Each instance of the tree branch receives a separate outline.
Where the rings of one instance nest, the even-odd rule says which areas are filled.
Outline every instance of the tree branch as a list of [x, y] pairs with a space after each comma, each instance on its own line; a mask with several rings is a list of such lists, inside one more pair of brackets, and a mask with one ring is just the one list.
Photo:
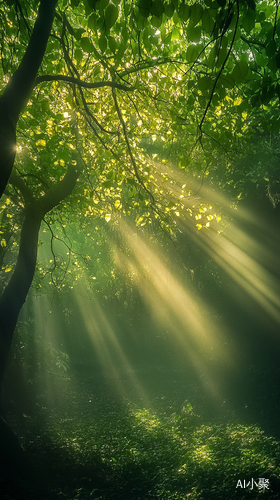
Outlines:
[[142, 187], [148, 194], [151, 199], [153, 205], [155, 205], [155, 202], [153, 194], [151, 193], [144, 183], [139, 174], [133, 153], [130, 144], [129, 140], [125, 123], [120, 109], [118, 103], [115, 91], [113, 87], [112, 92], [113, 98], [115, 106], [123, 131], [127, 148], [131, 161], [134, 171], [136, 177], [139, 183]]
[[46, 48], [54, 17], [56, 5], [58, 0], [41, 0], [36, 21], [34, 27], [27, 49], [19, 66], [10, 80], [1, 98], [8, 104], [9, 112], [15, 126], [19, 116], [25, 105], [33, 89], [35, 79], [45, 53]]
[[9, 183], [10, 184], [14, 187], [18, 188], [21, 192], [23, 196], [25, 204], [26, 205], [32, 202], [34, 198], [32, 192], [21, 177], [14, 171], [10, 174]]
[[[37, 258], [39, 232], [42, 220], [45, 214], [57, 205], [71, 193], [75, 185], [80, 171], [78, 153], [75, 157], [77, 161], [77, 165], [71, 165], [62, 180], [57, 183], [55, 187], [38, 200], [32, 199], [25, 209], [25, 219], [22, 227], [20, 240], [19, 251], [15, 269], [8, 284], [0, 298], [0, 371], [4, 366], [4, 361], [11, 345], [14, 329], [16, 325], [19, 313], [25, 301], [32, 282], [35, 270]], [[20, 178], [16, 178], [15, 181], [22, 191], [23, 186]]]
[[[169, 58], [164, 59], [160, 58], [156, 60], [150, 59], [151, 60], [136, 63], [131, 67], [120, 73], [116, 72], [117, 75], [121, 78], [122, 78], [127, 75], [133, 73], [140, 71], [144, 69], [148, 69], [156, 66], [163, 65], [167, 63], [173, 63], [177, 62]], [[182, 60], [178, 61], [179, 62], [182, 63]]]
[[199, 140], [201, 140], [202, 134], [202, 127], [208, 111], [211, 104], [212, 100], [217, 84], [222, 73], [225, 67], [227, 61], [231, 53], [236, 36], [237, 29], [239, 21], [239, 5], [238, 0], [237, 1], [236, 3], [237, 7], [237, 18], [233, 34], [233, 37], [228, 51], [220, 69], [217, 76], [216, 76], [210, 96], [198, 128], [198, 129], [200, 133]]
[[64, 75], [43, 75], [36, 78], [34, 85], [34, 87], [43, 82], [58, 81], [63, 81], [67, 83], [71, 83], [77, 85], [81, 87], [92, 89], [106, 87], [116, 88], [120, 90], [129, 91], [134, 91], [135, 89], [134, 87], [130, 87], [114, 82], [107, 81], [101, 82], [93, 82], [95, 83], [86, 82], [77, 78]]
[[43, 214], [42, 217], [56, 206], [67, 197], [71, 194], [75, 186], [79, 175], [82, 169], [78, 165], [70, 165], [67, 172], [61, 181], [60, 181], [42, 197], [39, 201], [41, 210]]

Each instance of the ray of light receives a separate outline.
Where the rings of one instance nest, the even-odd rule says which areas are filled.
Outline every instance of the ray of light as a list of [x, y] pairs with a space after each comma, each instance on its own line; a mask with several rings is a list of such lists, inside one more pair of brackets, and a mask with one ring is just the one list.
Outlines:
[[[173, 272], [169, 269], [164, 256], [160, 254], [159, 248], [151, 248], [147, 242], [129, 226], [128, 222], [122, 221], [122, 231], [130, 248], [130, 257], [123, 255], [116, 247], [115, 252], [116, 265], [126, 273], [129, 266], [138, 277], [138, 284], [147, 307], [150, 311], [156, 323], [165, 331], [174, 347], [180, 350], [186, 365], [192, 365], [200, 376], [205, 380], [208, 386], [212, 388], [213, 393], [218, 393], [218, 385], [211, 373], [211, 369], [217, 363], [228, 370], [234, 369], [234, 354], [232, 346], [229, 352], [226, 339], [225, 325], [223, 325], [224, 332], [219, 331], [222, 325], [215, 325], [211, 318], [213, 312], [206, 311], [207, 307], [197, 297], [193, 298], [185, 283], [184, 286]], [[148, 271], [148, 280], [144, 271]]]
[[[273, 228], [270, 230], [267, 226], [263, 228], [261, 219], [257, 216], [255, 217], [246, 210], [239, 208], [236, 214], [233, 214], [233, 219], [230, 225], [222, 232], [218, 233], [215, 231], [209, 230], [202, 232], [194, 238], [196, 244], [204, 249], [205, 252], [221, 266], [228, 275], [253, 302], [256, 309], [256, 314], [260, 314], [261, 311], [265, 312], [271, 319], [280, 324], [280, 289], [278, 265], [278, 254], [280, 246]], [[189, 228], [185, 220], [180, 227], [185, 231]], [[256, 237], [252, 230], [255, 226], [257, 228]], [[274, 245], [269, 245], [270, 238], [274, 241]], [[266, 237], [266, 233], [271, 231], [270, 237]], [[246, 223], [242, 229], [242, 221]], [[241, 296], [239, 300], [244, 300]]]
[[78, 286], [75, 291], [75, 296], [78, 307], [81, 314], [85, 329], [91, 340], [93, 348], [101, 363], [104, 371], [111, 379], [112, 383], [121, 395], [127, 395], [126, 381], [121, 378], [124, 373], [129, 376], [133, 390], [136, 391], [146, 404], [150, 404], [148, 396], [145, 392], [144, 388], [141, 384], [118, 339], [113, 326], [106, 317], [101, 305], [96, 299], [86, 297]]
[[[207, 390], [216, 399], [221, 400], [220, 379], [222, 373], [229, 375], [237, 370], [241, 363], [240, 346], [235, 336], [236, 325], [230, 324], [218, 317], [213, 307], [213, 301], [194, 293], [191, 283], [175, 264], [171, 266], [165, 252], [160, 246], [152, 245], [143, 232], [132, 227], [128, 220], [123, 219], [120, 223], [120, 231], [129, 251], [125, 253], [116, 243], [114, 250], [115, 262], [119, 271], [125, 276], [130, 275], [135, 276], [135, 285], [139, 290], [147, 311], [153, 320], [151, 326], [151, 337], [153, 325], [162, 330], [168, 342], [161, 347], [170, 349], [170, 358], [178, 362], [178, 366], [189, 366], [197, 373]], [[228, 199], [212, 190], [204, 189], [204, 198], [207, 202], [220, 206], [232, 221], [227, 227], [221, 227], [219, 231], [217, 225], [213, 225], [213, 229], [198, 231], [190, 217], [183, 215], [179, 220], [179, 226], [183, 232], [188, 234], [194, 246], [201, 247], [204, 253], [214, 260], [236, 286], [234, 300], [240, 303], [240, 307], [248, 308], [248, 312], [261, 317], [262, 312], [276, 324], [280, 325], [280, 292], [279, 277], [273, 273], [273, 268], [277, 265], [278, 259], [277, 250], [280, 246], [278, 241], [268, 249], [268, 241], [276, 242], [277, 236], [266, 227], [262, 227], [261, 220], [249, 213], [239, 209], [230, 211]], [[123, 395], [128, 394], [128, 387], [122, 376], [122, 370], [130, 375], [131, 386], [142, 398], [149, 407], [148, 393], [134, 370], [134, 366], [127, 355], [113, 323], [107, 316], [101, 304], [92, 296], [86, 296], [81, 287], [76, 287], [75, 297], [82, 319], [82, 326], [86, 331], [104, 370], [110, 377], [118, 392]], [[264, 243], [247, 228], [256, 228], [262, 234], [266, 234]], [[224, 279], [223, 286], [226, 291], [227, 285]], [[193, 201], [186, 200], [186, 207]], [[83, 288], [90, 288], [83, 283]]]

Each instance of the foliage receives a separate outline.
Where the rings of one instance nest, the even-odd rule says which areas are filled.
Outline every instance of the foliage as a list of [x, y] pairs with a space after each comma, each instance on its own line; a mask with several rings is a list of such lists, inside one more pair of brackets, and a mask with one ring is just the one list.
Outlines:
[[[51, 35], [32, 94], [18, 121], [17, 130], [17, 155], [14, 174], [2, 202], [1, 225], [1, 250], [4, 286], [15, 262], [28, 191], [36, 200], [50, 190], [65, 174], [69, 165], [79, 161], [82, 170], [72, 195], [45, 216], [46, 229], [56, 235], [59, 226], [67, 234], [67, 226], [75, 222], [100, 218], [109, 223], [124, 214], [133, 215], [137, 226], [157, 225], [170, 234], [174, 233], [177, 218], [186, 213], [199, 214], [198, 206], [189, 206], [188, 201], [192, 191], [187, 182], [177, 176], [181, 168], [201, 180], [207, 175], [224, 187], [237, 186], [232, 195], [238, 199], [246, 194], [247, 180], [259, 185], [275, 206], [278, 200], [278, 176], [277, 161], [267, 171], [256, 156], [248, 173], [235, 162], [248, 154], [248, 143], [257, 131], [266, 131], [274, 138], [279, 130], [278, 104], [279, 96], [279, 13], [273, 2], [237, 1], [211, 1], [186, 3], [175, 0], [161, 2], [145, 0], [139, 2], [79, 1], [59, 0]], [[3, 90], [24, 56], [37, 12], [37, 2], [22, 3], [15, 0], [0, 7], [2, 65], [0, 71]], [[196, 222], [198, 229], [209, 226], [218, 216], [211, 217], [208, 205], [201, 207], [210, 216], [202, 223]], [[265, 137], [261, 142], [264, 149], [266, 141]], [[59, 268], [57, 260], [52, 266]]]

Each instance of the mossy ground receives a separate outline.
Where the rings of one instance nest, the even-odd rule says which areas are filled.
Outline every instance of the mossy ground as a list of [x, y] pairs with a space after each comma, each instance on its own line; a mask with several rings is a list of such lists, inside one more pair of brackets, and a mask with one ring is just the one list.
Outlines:
[[[73, 394], [72, 405], [62, 411], [62, 403], [50, 411], [45, 407], [38, 405], [36, 414], [24, 416], [21, 422], [14, 416], [9, 416], [22, 444], [45, 477], [45, 481], [41, 483], [41, 498], [76, 500], [179, 500], [278, 499], [280, 492], [280, 443], [272, 437], [265, 435], [258, 427], [236, 423], [206, 423], [195, 414], [190, 402], [186, 401], [179, 411], [163, 403], [152, 409], [137, 405], [124, 398], [121, 404], [117, 399], [103, 397], [95, 400], [86, 392]], [[38, 493], [22, 493], [21, 497], [16, 489], [6, 492], [6, 500], [18, 498], [34, 499]], [[257, 485], [260, 478], [269, 479], [269, 489], [260, 490]], [[249, 483], [254, 478], [253, 486], [237, 487], [238, 481]]]

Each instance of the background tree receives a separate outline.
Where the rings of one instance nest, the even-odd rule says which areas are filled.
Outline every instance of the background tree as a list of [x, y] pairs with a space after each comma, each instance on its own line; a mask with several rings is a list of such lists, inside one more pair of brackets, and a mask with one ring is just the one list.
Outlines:
[[[148, 0], [116, 2], [110, 1], [42, 0], [38, 9], [35, 1], [23, 2], [17, 0], [2, 3], [0, 7], [1, 29], [2, 93], [0, 99], [0, 189], [3, 194], [1, 221], [2, 295], [0, 301], [0, 377], [1, 381], [18, 316], [32, 282], [36, 265], [39, 233], [42, 221], [51, 233], [51, 242], [55, 237], [54, 228], [58, 225], [67, 234], [67, 223], [95, 216], [103, 218], [108, 222], [122, 214], [133, 214], [137, 226], [157, 224], [169, 234], [174, 234], [176, 218], [187, 211], [192, 215], [195, 209], [189, 201], [191, 189], [178, 174], [179, 169], [194, 173], [201, 181], [210, 173], [214, 180], [219, 164], [223, 170], [221, 184], [226, 187], [231, 181], [232, 172], [237, 173], [239, 191], [235, 198], [244, 196], [244, 171], [238, 170], [236, 160], [247, 154], [247, 144], [256, 132], [265, 129], [271, 137], [279, 132], [279, 32], [278, 6], [271, 2], [208, 0], [204, 2], [191, 2]], [[267, 193], [275, 205], [278, 200], [277, 161], [267, 176], [254, 161], [250, 175], [255, 179], [262, 176]], [[60, 264], [54, 253], [53, 266], [58, 268]], [[209, 222], [198, 224], [198, 228], [209, 226]]]

